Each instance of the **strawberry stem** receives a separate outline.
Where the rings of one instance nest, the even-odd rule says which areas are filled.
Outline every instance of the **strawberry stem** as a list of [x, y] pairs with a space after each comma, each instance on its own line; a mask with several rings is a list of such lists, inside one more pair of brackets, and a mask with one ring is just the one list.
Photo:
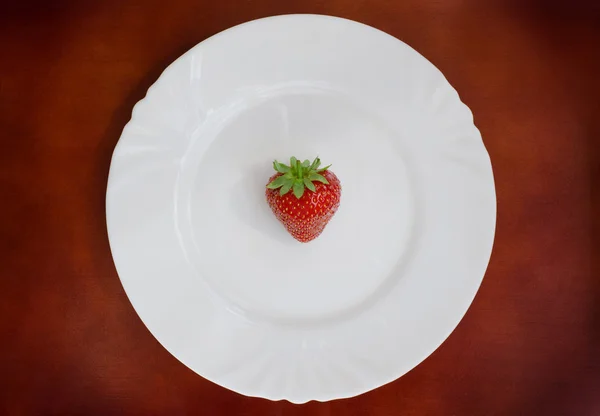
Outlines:
[[286, 195], [291, 189], [298, 200], [305, 194], [305, 187], [314, 193], [316, 189], [313, 182], [317, 181], [327, 185], [330, 183], [327, 180], [321, 173], [326, 171], [331, 165], [319, 169], [321, 162], [317, 156], [311, 165], [310, 160], [301, 161], [292, 156], [290, 159], [290, 166], [286, 165], [275, 160], [273, 163], [273, 167], [280, 175], [268, 184], [266, 188], [273, 189], [280, 189], [280, 195]]

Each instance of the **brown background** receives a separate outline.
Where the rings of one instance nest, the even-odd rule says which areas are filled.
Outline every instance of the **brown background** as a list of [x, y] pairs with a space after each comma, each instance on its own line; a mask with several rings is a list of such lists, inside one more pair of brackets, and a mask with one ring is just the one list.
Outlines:
[[[120, 1], [0, 2], [0, 314], [0, 415], [107, 415], [111, 414], [202, 415], [600, 415], [600, 270], [591, 258], [598, 253], [598, 201], [600, 113], [600, 7], [591, 2], [368, 0]], [[257, 17], [292, 12], [335, 14], [375, 26], [410, 44], [441, 69], [472, 110], [492, 159], [497, 186], [498, 220], [495, 247], [485, 280], [469, 312], [450, 338], [429, 358], [400, 380], [357, 398], [298, 406], [243, 397], [202, 379], [173, 358], [150, 336], [126, 298], [111, 260], [104, 221], [104, 196], [111, 153], [132, 108], [168, 64], [195, 44], [228, 27]]]

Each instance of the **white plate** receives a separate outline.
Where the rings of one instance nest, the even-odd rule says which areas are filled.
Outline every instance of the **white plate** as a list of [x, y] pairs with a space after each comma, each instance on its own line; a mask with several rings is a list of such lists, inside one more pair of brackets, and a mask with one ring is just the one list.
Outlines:
[[[107, 221], [111, 247], [118, 273], [132, 304], [150, 331], [168, 351], [201, 376], [242, 394], [298, 402], [341, 398], [360, 394], [394, 380], [418, 364], [443, 342], [464, 315], [480, 284], [490, 256], [495, 226], [495, 195], [490, 161], [470, 112], [437, 68], [402, 42], [376, 29], [348, 20], [316, 15], [289, 15], [262, 19], [234, 27], [201, 43], [171, 64], [136, 106], [113, 154], [107, 193]], [[342, 180], [341, 207], [320, 238], [306, 245], [294, 241], [269, 211], [263, 189], [272, 171], [271, 161], [293, 155], [303, 159], [319, 155]]]

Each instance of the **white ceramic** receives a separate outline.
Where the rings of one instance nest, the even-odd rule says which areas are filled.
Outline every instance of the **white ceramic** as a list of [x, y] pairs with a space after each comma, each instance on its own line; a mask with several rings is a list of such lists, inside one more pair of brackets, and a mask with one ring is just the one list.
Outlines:
[[[437, 68], [404, 43], [374, 28], [343, 19], [316, 15], [288, 15], [262, 19], [231, 28], [197, 45], [169, 66], [135, 108], [113, 155], [107, 193], [107, 224], [112, 252], [121, 281], [138, 315], [162, 345], [185, 365], [209, 380], [242, 394], [299, 403], [311, 400], [329, 400], [357, 395], [392, 381], [413, 368], [439, 346], [461, 320], [481, 283], [491, 252], [495, 226], [495, 196], [491, 164], [471, 114]], [[342, 181], [341, 207], [320, 238], [305, 245], [293, 240], [270, 212], [263, 191], [272, 170], [272, 159], [286, 160], [292, 155], [304, 159], [320, 155]]]

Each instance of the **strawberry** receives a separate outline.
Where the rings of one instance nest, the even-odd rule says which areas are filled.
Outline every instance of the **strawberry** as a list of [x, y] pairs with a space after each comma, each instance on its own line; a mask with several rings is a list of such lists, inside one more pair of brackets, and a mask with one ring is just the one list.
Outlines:
[[290, 166], [274, 161], [273, 166], [277, 173], [272, 176], [267, 184], [266, 195], [267, 202], [277, 218], [294, 238], [301, 242], [308, 242], [319, 236], [339, 207], [341, 194], [341, 183], [334, 173], [329, 170], [330, 165], [319, 169], [321, 163], [318, 157], [311, 164], [309, 160], [301, 162], [292, 156]]

